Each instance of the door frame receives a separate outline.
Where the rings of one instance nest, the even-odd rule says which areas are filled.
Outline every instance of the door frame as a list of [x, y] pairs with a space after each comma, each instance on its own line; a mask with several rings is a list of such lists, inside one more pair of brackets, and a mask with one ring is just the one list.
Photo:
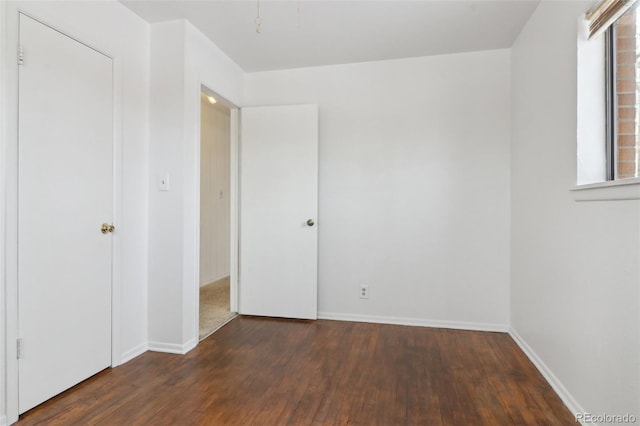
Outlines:
[[[18, 336], [18, 231], [18, 113], [18, 67], [12, 46], [17, 46], [19, 42], [19, 18], [21, 13], [110, 58], [113, 64], [113, 223], [117, 225], [122, 223], [122, 156], [123, 148], [121, 132], [122, 128], [122, 60], [87, 42], [67, 31], [57, 27], [19, 7], [14, 10], [9, 10], [3, 1], [0, 10], [0, 22], [4, 23], [2, 37], [4, 44], [0, 46], [2, 71], [0, 83], [4, 94], [1, 110], [4, 114], [0, 144], [3, 159], [0, 168], [1, 189], [4, 195], [0, 200], [0, 231], [0, 236], [4, 237], [4, 250], [0, 266], [4, 266], [4, 281], [0, 287], [0, 299], [4, 302], [0, 307], [5, 312], [0, 317], [5, 323], [4, 338], [0, 339], [1, 348], [0, 353], [4, 358], [6, 369], [3, 375], [6, 382], [6, 396], [0, 388], [0, 394], [6, 402], [6, 419], [0, 419], [0, 423], [10, 424], [17, 421], [19, 413], [18, 392], [19, 376], [15, 342]], [[120, 333], [120, 301], [122, 285], [122, 238], [115, 232], [112, 237], [111, 330], [111, 367], [121, 364]]]
[[238, 313], [239, 303], [238, 297], [239, 281], [239, 169], [239, 107], [213, 90], [214, 85], [201, 78], [197, 78], [198, 85], [195, 99], [197, 103], [196, 110], [196, 122], [195, 126], [196, 138], [195, 161], [194, 168], [197, 179], [195, 179], [195, 219], [194, 223], [195, 249], [195, 258], [193, 275], [195, 278], [193, 292], [195, 299], [194, 309], [196, 346], [199, 342], [199, 296], [200, 284], [199, 280], [200, 270], [200, 201], [201, 151], [201, 101], [200, 94], [203, 92], [215, 97], [218, 101], [223, 103], [230, 108], [230, 165], [229, 169], [230, 177], [230, 216], [230, 248], [230, 262], [229, 266], [230, 274], [230, 311]]

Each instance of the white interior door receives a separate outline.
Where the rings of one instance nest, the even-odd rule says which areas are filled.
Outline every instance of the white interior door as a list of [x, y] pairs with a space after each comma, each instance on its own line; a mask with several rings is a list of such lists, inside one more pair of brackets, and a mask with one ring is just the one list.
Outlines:
[[113, 125], [112, 59], [26, 16], [20, 15], [20, 42], [23, 52], [23, 64], [19, 66], [19, 78], [18, 297], [18, 331], [21, 342], [19, 354], [19, 409], [22, 413], [109, 366], [111, 362], [111, 282], [112, 236], [101, 232], [101, 223], [111, 224], [113, 212]]
[[318, 184], [318, 113], [316, 104], [288, 106], [242, 108], [241, 113], [240, 197], [240, 313], [251, 315], [311, 319], [317, 319], [317, 212]]

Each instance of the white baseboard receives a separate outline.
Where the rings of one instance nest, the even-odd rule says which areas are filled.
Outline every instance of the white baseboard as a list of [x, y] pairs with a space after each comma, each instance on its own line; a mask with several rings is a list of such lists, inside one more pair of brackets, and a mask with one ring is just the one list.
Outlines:
[[8, 424], [7, 420], [7, 416], [5, 415], [1, 415], [0, 418], [0, 426], [7, 426]]
[[205, 282], [199, 284], [199, 287], [202, 287], [213, 283], [221, 280], [225, 278], [230, 277], [230, 273], [225, 273], [227, 274], [224, 274], [218, 278], [210, 279], [205, 280]]
[[347, 314], [328, 312], [318, 312], [318, 319], [374, 323], [412, 326], [454, 329], [478, 331], [503, 332], [508, 332], [510, 327], [506, 324], [479, 323], [469, 322], [446, 321], [423, 319], [396, 317], [376, 316], [352, 314]]
[[183, 355], [187, 353], [191, 350], [196, 346], [198, 342], [197, 338], [195, 338], [182, 345], [178, 344], [158, 342], [148, 342], [148, 350], [158, 352], [177, 354]]
[[125, 364], [127, 362], [146, 352], [149, 348], [147, 342], [143, 342], [137, 346], [125, 352], [121, 356], [121, 360], [119, 365]]
[[187, 353], [196, 347], [199, 342], [198, 337], [199, 336], [194, 337], [194, 338], [183, 345], [185, 349], [184, 353], [186, 354]]
[[509, 329], [509, 334], [516, 343], [543, 376], [565, 405], [574, 416], [578, 413], [587, 413], [566, 388], [559, 379], [555, 376], [551, 370], [516, 331], [512, 328]]

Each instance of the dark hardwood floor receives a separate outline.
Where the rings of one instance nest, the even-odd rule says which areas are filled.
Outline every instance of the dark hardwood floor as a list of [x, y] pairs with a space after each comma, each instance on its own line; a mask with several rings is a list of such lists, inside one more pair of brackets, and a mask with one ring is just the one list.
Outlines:
[[20, 424], [72, 425], [178, 425], [195, 424], [218, 425], [492, 425], [576, 425], [574, 418], [540, 374], [507, 334], [331, 321], [302, 321], [238, 317], [207, 339], [185, 356], [149, 352], [120, 367], [106, 370], [21, 416]]

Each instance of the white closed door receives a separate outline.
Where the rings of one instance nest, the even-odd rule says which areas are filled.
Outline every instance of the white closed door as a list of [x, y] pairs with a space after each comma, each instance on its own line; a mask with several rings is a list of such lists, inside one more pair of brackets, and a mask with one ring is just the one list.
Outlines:
[[111, 302], [112, 232], [101, 232], [101, 224], [111, 225], [113, 210], [113, 115], [112, 59], [29, 17], [21, 15], [19, 20], [23, 63], [19, 66], [18, 259], [19, 412], [24, 412], [109, 366], [111, 362]]
[[239, 312], [248, 315], [310, 319], [317, 319], [317, 267], [318, 153], [318, 112], [316, 104], [287, 106], [242, 108], [241, 113], [240, 191], [240, 239]]

